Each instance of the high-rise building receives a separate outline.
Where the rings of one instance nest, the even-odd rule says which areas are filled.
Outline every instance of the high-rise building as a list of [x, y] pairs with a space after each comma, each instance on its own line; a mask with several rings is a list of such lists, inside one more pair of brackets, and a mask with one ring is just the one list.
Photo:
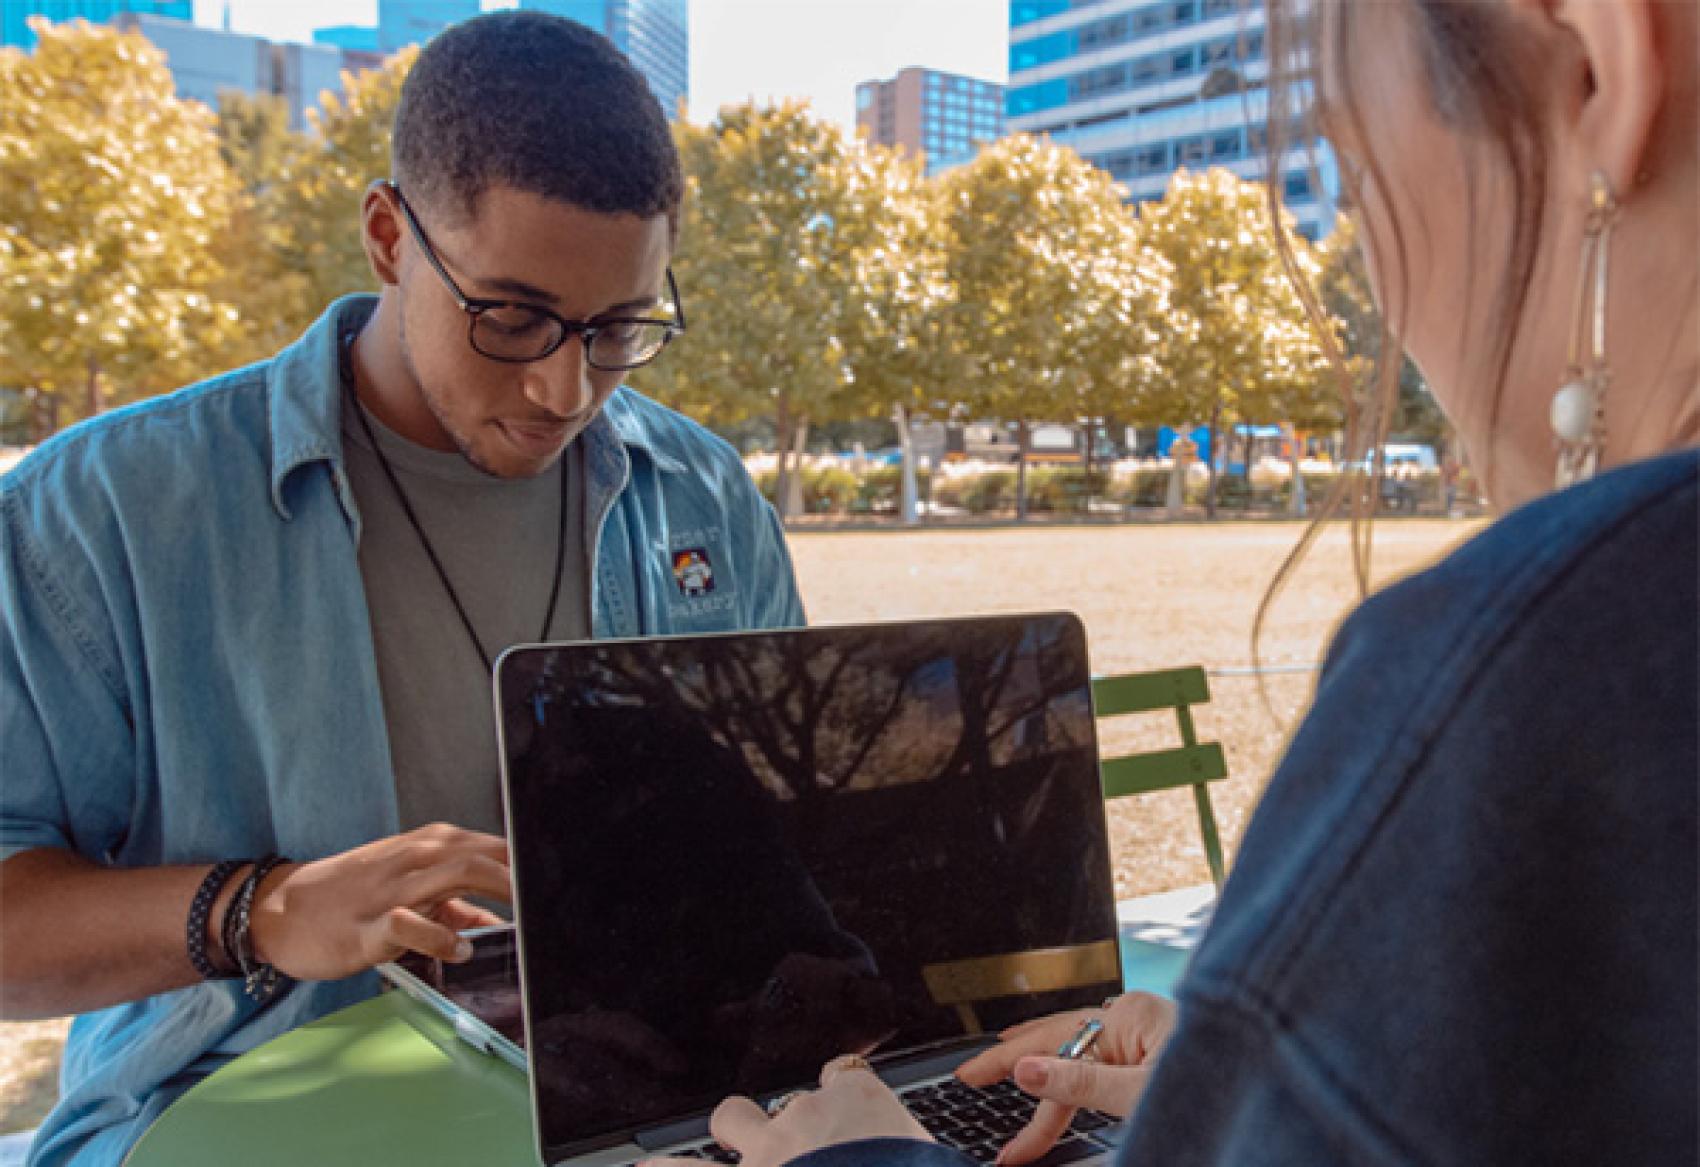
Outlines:
[[[1074, 149], [1124, 183], [1134, 201], [1160, 198], [1171, 175], [1180, 168], [1225, 167], [1248, 179], [1262, 180], [1266, 175], [1267, 79], [1266, 24], [1263, 4], [1234, 0], [1012, 0], [1007, 114], [1010, 130], [1042, 133]], [[1296, 143], [1282, 165], [1285, 199], [1304, 234], [1316, 239], [1332, 229], [1339, 172], [1330, 150], [1321, 142]]]
[[905, 68], [892, 80], [863, 82], [856, 87], [857, 126], [875, 143], [898, 147], [925, 158], [926, 173], [932, 175], [970, 160], [983, 144], [1004, 136], [1004, 88], [996, 83], [923, 68]]
[[372, 26], [352, 25], [341, 25], [316, 29], [313, 33], [313, 43], [333, 47], [346, 52], [372, 54], [381, 53], [378, 28]]
[[148, 14], [124, 13], [115, 18], [119, 27], [139, 33], [165, 54], [179, 96], [201, 101], [216, 108], [222, 94], [229, 91], [281, 97], [289, 107], [291, 127], [301, 130], [307, 123], [306, 112], [319, 106], [322, 93], [341, 91], [342, 52], [330, 46], [274, 43], [260, 37], [198, 26], [188, 22]]
[[678, 116], [689, 91], [689, 34], [687, 0], [520, 0], [520, 8], [542, 11], [572, 19], [606, 35], [644, 75], [670, 119]]
[[82, 18], [94, 23], [104, 23], [125, 12], [164, 16], [188, 22], [193, 19], [193, 0], [5, 0], [0, 5], [0, 45], [32, 49], [36, 41], [35, 33], [28, 26], [29, 17], [40, 16], [57, 23]]
[[379, 52], [390, 54], [410, 45], [422, 44], [450, 25], [477, 16], [480, 11], [480, 0], [379, 0], [377, 36]]

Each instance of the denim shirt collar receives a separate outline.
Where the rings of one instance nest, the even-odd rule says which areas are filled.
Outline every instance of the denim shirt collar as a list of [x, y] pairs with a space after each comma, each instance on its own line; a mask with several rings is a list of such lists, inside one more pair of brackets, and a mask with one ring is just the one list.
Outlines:
[[[344, 326], [364, 323], [377, 308], [377, 296], [353, 295], [336, 300], [299, 340], [281, 352], [270, 367], [269, 403], [272, 504], [282, 519], [289, 522], [293, 517], [286, 500], [286, 486], [298, 469], [328, 462], [344, 514], [358, 537], [360, 518], [344, 468], [340, 426], [342, 401], [338, 346]], [[589, 512], [600, 516], [630, 480], [630, 450], [641, 450], [662, 472], [679, 473], [686, 468], [660, 446], [657, 436], [629, 400], [629, 391], [622, 385], [583, 432]]]

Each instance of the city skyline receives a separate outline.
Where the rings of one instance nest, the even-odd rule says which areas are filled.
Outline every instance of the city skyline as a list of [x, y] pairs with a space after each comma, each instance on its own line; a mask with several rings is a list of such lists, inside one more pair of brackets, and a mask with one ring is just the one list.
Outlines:
[[[697, 122], [707, 121], [721, 105], [752, 97], [759, 101], [806, 97], [819, 115], [851, 130], [855, 125], [855, 93], [858, 83], [917, 66], [972, 76], [1001, 84], [1007, 75], [1008, 11], [1005, 0], [909, 0], [905, 3], [840, 0], [690, 0], [690, 117]], [[311, 41], [314, 29], [343, 25], [376, 25], [378, 0], [228, 0], [231, 29], [285, 41]], [[196, 22], [215, 27], [223, 26], [227, 0], [195, 0]], [[486, 9], [515, 7], [513, 0], [491, 0]]]

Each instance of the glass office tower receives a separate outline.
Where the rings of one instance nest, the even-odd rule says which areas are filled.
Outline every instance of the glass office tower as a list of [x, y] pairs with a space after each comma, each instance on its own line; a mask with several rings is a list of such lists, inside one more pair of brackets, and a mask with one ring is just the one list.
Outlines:
[[[1250, 179], [1264, 179], [1268, 65], [1264, 5], [1237, 0], [1012, 0], [1006, 113], [1010, 130], [1042, 133], [1073, 148], [1125, 184], [1133, 200], [1159, 199], [1174, 171], [1222, 166]], [[1300, 143], [1283, 162], [1285, 195], [1302, 232], [1314, 240], [1332, 229], [1339, 171], [1325, 143]]]

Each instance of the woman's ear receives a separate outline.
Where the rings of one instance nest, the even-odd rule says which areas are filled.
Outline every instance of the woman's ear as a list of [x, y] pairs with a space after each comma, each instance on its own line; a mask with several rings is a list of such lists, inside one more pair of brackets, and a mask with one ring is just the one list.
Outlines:
[[1693, 44], [1677, 44], [1662, 25], [1667, 0], [1513, 0], [1540, 9], [1574, 39], [1579, 48], [1582, 74], [1576, 78], [1575, 89], [1560, 106], [1562, 122], [1557, 128], [1559, 156], [1574, 163], [1573, 180], [1584, 188], [1592, 171], [1603, 173], [1620, 196], [1629, 191], [1647, 167], [1657, 120], [1666, 96], [1666, 52], [1694, 52]]
[[390, 182], [381, 180], [373, 182], [367, 189], [362, 203], [362, 243], [374, 274], [385, 287], [398, 285], [402, 229]]

